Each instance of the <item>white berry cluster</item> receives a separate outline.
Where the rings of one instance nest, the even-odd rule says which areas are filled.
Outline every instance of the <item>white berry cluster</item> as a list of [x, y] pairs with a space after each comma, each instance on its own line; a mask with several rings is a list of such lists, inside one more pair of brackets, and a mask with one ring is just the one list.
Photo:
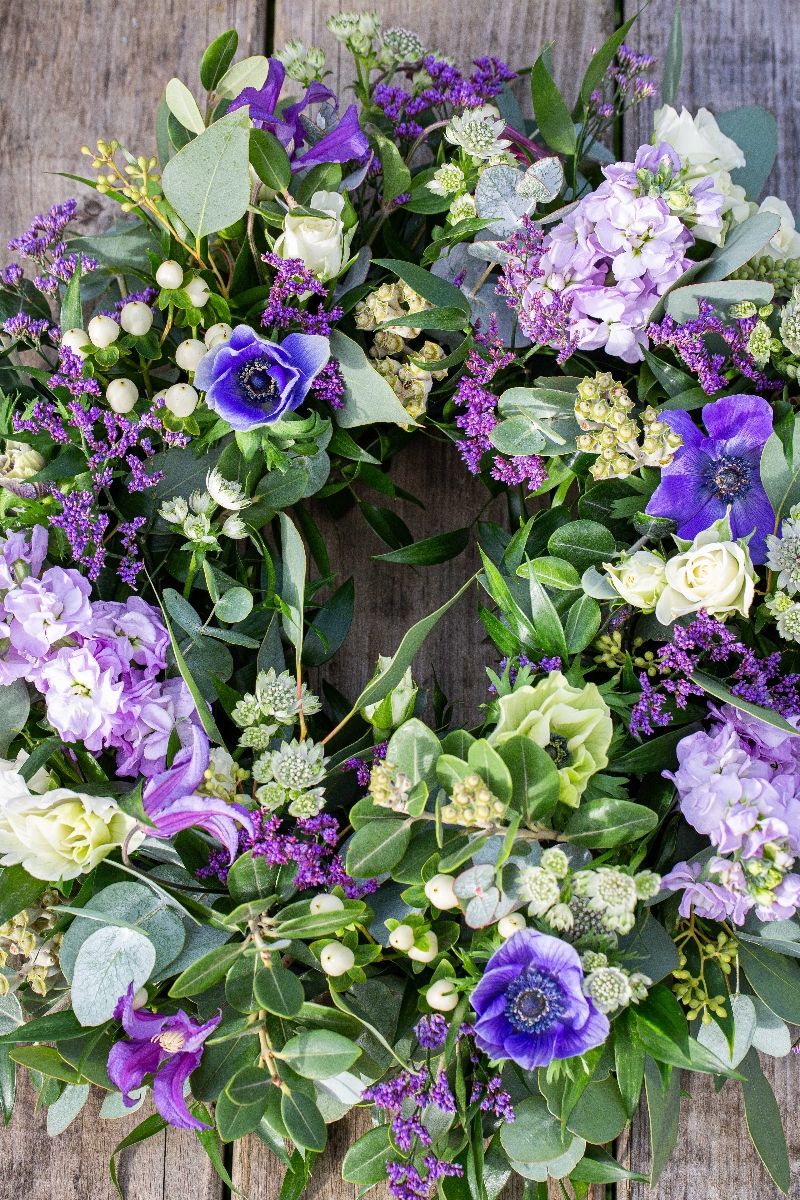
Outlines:
[[369, 792], [374, 804], [391, 809], [396, 812], [403, 813], [408, 812], [408, 796], [411, 789], [411, 781], [394, 763], [384, 760], [375, 762], [370, 774]]

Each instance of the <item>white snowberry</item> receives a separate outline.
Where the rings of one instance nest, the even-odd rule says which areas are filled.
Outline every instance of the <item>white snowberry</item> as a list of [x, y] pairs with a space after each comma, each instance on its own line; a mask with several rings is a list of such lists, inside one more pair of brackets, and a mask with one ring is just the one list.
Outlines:
[[206, 303], [210, 294], [208, 286], [204, 280], [200, 277], [195, 277], [188, 283], [184, 289], [195, 307], [202, 308]]
[[156, 281], [161, 288], [169, 290], [174, 290], [178, 289], [182, 286], [184, 273], [179, 263], [173, 260], [165, 260], [158, 268], [156, 272]]
[[109, 347], [120, 336], [120, 327], [110, 316], [99, 315], [92, 318], [88, 326], [88, 336], [93, 345], [102, 349]]
[[389, 939], [390, 945], [395, 949], [405, 952], [407, 952], [413, 947], [415, 934], [413, 928], [407, 925], [401, 924], [389, 934]]
[[527, 923], [524, 916], [520, 913], [513, 913], [500, 919], [497, 926], [498, 933], [502, 938], [506, 939], [510, 938], [513, 934], [525, 928]]
[[180, 343], [175, 354], [176, 365], [187, 372], [194, 372], [207, 351], [204, 343], [198, 339], [190, 338]]
[[150, 307], [141, 301], [132, 301], [124, 305], [120, 313], [120, 322], [123, 329], [128, 333], [134, 336], [145, 336], [153, 325], [153, 317]]
[[438, 954], [438, 940], [436, 934], [432, 931], [428, 931], [426, 935], [429, 945], [429, 949], [425, 950], [413, 945], [408, 952], [408, 957], [415, 961], [426, 963], [431, 962]]
[[453, 980], [447, 978], [443, 978], [433, 983], [428, 989], [425, 995], [425, 999], [431, 1008], [444, 1012], [452, 1011], [458, 1003], [458, 995]]
[[232, 327], [224, 321], [210, 326], [206, 331], [204, 337], [205, 346], [210, 350], [214, 346], [229, 339], [233, 331]]
[[66, 331], [61, 335], [61, 345], [66, 347], [82, 359], [86, 358], [86, 352], [90, 345], [90, 339], [86, 331], [80, 328], [74, 328]]
[[433, 905], [441, 910], [449, 910], [459, 907], [459, 902], [454, 890], [454, 883], [452, 877], [446, 874], [437, 874], [426, 883], [424, 889], [426, 897]]
[[181, 383], [174, 385], [167, 389], [163, 397], [163, 402], [166, 408], [176, 416], [181, 418], [189, 416], [194, 410], [198, 402], [199, 397], [197, 392], [191, 385]]
[[355, 957], [353, 951], [338, 942], [331, 942], [323, 948], [320, 954], [320, 963], [324, 972], [329, 975], [336, 977], [340, 976], [352, 969], [355, 964]]
[[312, 915], [343, 910], [344, 906], [343, 902], [337, 895], [323, 894], [316, 895], [310, 902], [310, 911]]
[[138, 397], [138, 390], [134, 382], [127, 378], [116, 378], [110, 382], [106, 391], [106, 398], [113, 411], [120, 414], [125, 414], [132, 410]]

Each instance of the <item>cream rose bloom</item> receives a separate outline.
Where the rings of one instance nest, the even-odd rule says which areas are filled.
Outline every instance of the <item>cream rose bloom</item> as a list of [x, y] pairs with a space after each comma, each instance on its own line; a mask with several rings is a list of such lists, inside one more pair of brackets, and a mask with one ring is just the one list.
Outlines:
[[768, 255], [783, 262], [788, 259], [800, 257], [800, 235], [796, 231], [794, 215], [786, 202], [774, 196], [769, 196], [759, 205], [758, 212], [770, 212], [779, 216], [782, 222], [776, 234], [756, 257], [760, 258]]
[[666, 586], [659, 599], [655, 611], [657, 620], [666, 626], [679, 617], [705, 609], [711, 616], [722, 617], [734, 611], [747, 616], [754, 597], [754, 570], [747, 547], [731, 540], [721, 540], [719, 522], [697, 535], [690, 547], [666, 562]]
[[330, 279], [338, 274], [348, 254], [353, 232], [344, 233], [341, 215], [345, 205], [344, 197], [336, 192], [318, 191], [313, 194], [307, 207], [327, 213], [328, 217], [286, 216], [284, 220], [284, 231], [275, 242], [274, 253], [285, 259], [294, 258], [302, 259], [306, 268], [322, 281]]
[[608, 765], [607, 752], [613, 732], [610, 710], [594, 683], [578, 688], [571, 686], [560, 671], [553, 671], [535, 686], [526, 685], [499, 699], [500, 720], [488, 740], [493, 745], [501, 745], [515, 735], [529, 736], [537, 745], [548, 750], [559, 770], [560, 782], [560, 801], [571, 807], [577, 807], [591, 776]]
[[[725, 197], [721, 215], [729, 214], [733, 223], [741, 223], [751, 215], [744, 188], [731, 182], [730, 171], [747, 165], [744, 154], [738, 145], [721, 131], [714, 116], [704, 108], [700, 108], [694, 118], [684, 106], [680, 114], [670, 106], [662, 106], [654, 115], [654, 143], [665, 142], [673, 147], [681, 160], [683, 180], [689, 184], [710, 176], [714, 182], [714, 189]], [[693, 230], [696, 236], [720, 245], [726, 230], [697, 225]]]
[[[2, 800], [2, 795], [5, 772], [19, 772], [22, 766], [30, 755], [24, 750], [19, 750], [15, 760], [0, 759], [0, 804]], [[51, 775], [43, 768], [39, 768], [28, 782], [28, 787], [31, 792], [41, 795], [49, 789], [53, 783]]]
[[[68, 880], [90, 871], [116, 847], [121, 845], [135, 824], [134, 820], [122, 811], [112, 798], [82, 795], [69, 788], [57, 788], [40, 795], [31, 793], [21, 775], [15, 771], [4, 771], [0, 776], [0, 864], [7, 866], [19, 864], [33, 877], [49, 881]], [[136, 831], [129, 844], [132, 850], [144, 840], [144, 833]]]
[[619, 564], [603, 563], [608, 581], [626, 602], [646, 612], [652, 612], [662, 592], [666, 586], [665, 561], [660, 555], [649, 551], [640, 550], [622, 560]]

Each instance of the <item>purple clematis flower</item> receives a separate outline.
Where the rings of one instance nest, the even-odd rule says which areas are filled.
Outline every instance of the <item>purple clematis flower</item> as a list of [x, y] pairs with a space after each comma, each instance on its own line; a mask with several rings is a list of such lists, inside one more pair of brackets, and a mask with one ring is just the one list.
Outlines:
[[494, 1060], [510, 1059], [527, 1070], [548, 1065], [554, 1058], [563, 1059], [578, 1055], [603, 1043], [609, 1032], [609, 1021], [582, 992], [583, 972], [578, 954], [569, 943], [531, 929], [525, 929], [514, 934], [489, 960], [483, 978], [472, 994], [471, 1003], [478, 1016], [474, 1029], [476, 1044]]
[[661, 419], [682, 436], [683, 442], [671, 464], [663, 468], [661, 481], [645, 509], [649, 515], [669, 517], [678, 522], [678, 537], [690, 539], [724, 517], [729, 507], [731, 531], [734, 539], [754, 534], [748, 546], [753, 564], [764, 563], [766, 556], [765, 536], [773, 531], [774, 513], [760, 480], [759, 467], [763, 448], [772, 431], [772, 409], [765, 399], [753, 395], [733, 395], [703, 406], [702, 414], [707, 436], [697, 427], [688, 413], [678, 410], [663, 413]]
[[153, 1097], [157, 1110], [171, 1125], [182, 1128], [203, 1130], [211, 1127], [191, 1115], [185, 1103], [183, 1092], [185, 1082], [200, 1063], [204, 1041], [221, 1021], [221, 1013], [202, 1025], [180, 1010], [171, 1016], [133, 1009], [134, 988], [131, 983], [126, 994], [119, 999], [114, 1014], [115, 1019], [121, 1020], [125, 1031], [132, 1040], [116, 1042], [109, 1053], [107, 1068], [110, 1079], [122, 1092], [124, 1105], [130, 1108], [136, 1101], [129, 1098], [130, 1092], [140, 1087], [146, 1075], [154, 1074]]
[[263, 339], [247, 326], [241, 325], [235, 328], [229, 339], [214, 346], [200, 361], [194, 378], [195, 386], [206, 392], [206, 404], [239, 432], [277, 422], [286, 412], [296, 409], [303, 401], [314, 379], [328, 361], [330, 354], [329, 339], [320, 335], [289, 334], [280, 345]]
[[196, 726], [191, 726], [191, 741], [177, 753], [171, 767], [148, 782], [143, 791], [143, 806], [147, 815], [158, 828], [149, 832], [151, 836], [169, 838], [186, 828], [195, 827], [203, 828], [220, 841], [227, 851], [232, 863], [238, 851], [237, 823], [242, 825], [252, 837], [255, 830], [249, 812], [241, 805], [228, 803], [216, 797], [195, 795], [195, 789], [201, 785], [209, 760], [209, 741], [204, 732]]
[[270, 58], [267, 78], [261, 89], [247, 88], [229, 105], [228, 112], [249, 105], [249, 114], [255, 126], [269, 130], [287, 150], [292, 146], [290, 155], [293, 173], [324, 163], [333, 162], [343, 163], [366, 158], [370, 151], [368, 139], [360, 128], [355, 105], [350, 105], [338, 123], [304, 154], [299, 154], [306, 137], [300, 115], [310, 104], [328, 102], [335, 111], [338, 107], [337, 97], [323, 84], [313, 80], [302, 99], [286, 107], [279, 116], [275, 111], [285, 77], [285, 68], [279, 60]]

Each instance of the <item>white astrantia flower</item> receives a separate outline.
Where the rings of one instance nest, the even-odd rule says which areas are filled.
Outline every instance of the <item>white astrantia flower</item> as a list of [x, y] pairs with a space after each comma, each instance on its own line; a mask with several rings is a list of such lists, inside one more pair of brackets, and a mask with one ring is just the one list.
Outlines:
[[[232, 715], [234, 721], [241, 727], [255, 726], [261, 719], [262, 711], [257, 697], [249, 693], [235, 705]], [[273, 726], [273, 730], [278, 727]]]
[[413, 62], [422, 58], [425, 53], [425, 48], [416, 33], [402, 27], [398, 27], [386, 31], [383, 36], [384, 43], [396, 59], [406, 62]]
[[211, 525], [208, 517], [203, 514], [196, 513], [188, 516], [183, 523], [183, 533], [190, 543], [212, 546], [218, 548], [217, 538], [211, 532]]
[[532, 867], [522, 871], [519, 878], [519, 895], [524, 900], [529, 901], [528, 913], [532, 916], [541, 916], [560, 900], [560, 884], [554, 875], [540, 867]]
[[558, 903], [551, 908], [546, 915], [546, 919], [549, 925], [560, 932], [566, 932], [572, 929], [574, 924], [574, 916], [567, 903]]
[[468, 220], [474, 218], [477, 213], [476, 203], [474, 197], [468, 193], [464, 193], [453, 200], [449, 208], [449, 212], [453, 225], [463, 220]]
[[457, 164], [449, 163], [440, 167], [426, 185], [429, 190], [438, 196], [445, 196], [458, 192], [464, 182], [464, 173]]
[[233, 512], [237, 512], [252, 504], [252, 500], [246, 496], [241, 485], [237, 482], [225, 479], [215, 467], [206, 474], [206, 489], [208, 493], [219, 506]]
[[225, 521], [221, 527], [220, 532], [225, 536], [234, 540], [240, 540], [246, 537], [248, 532], [247, 527], [241, 517], [237, 514], [233, 512]]
[[628, 976], [619, 968], [608, 966], [598, 968], [585, 977], [583, 984], [584, 994], [590, 998], [597, 1009], [603, 1013], [609, 1013], [630, 1003], [632, 995]]
[[206, 491], [200, 491], [199, 489], [192, 492], [189, 498], [189, 505], [193, 512], [199, 515], [209, 515], [216, 508], [216, 503], [212, 496]]
[[[252, 724], [244, 730], [239, 740], [239, 746], [261, 752], [267, 749], [272, 735], [277, 729], [278, 725]], [[256, 721], [261, 716], [259, 707], [256, 716]]]
[[171, 524], [182, 524], [186, 519], [188, 515], [188, 505], [185, 499], [181, 496], [177, 496], [172, 499], [165, 501], [161, 506], [159, 510], [159, 515], [166, 521]]
[[[308, 739], [301, 743], [295, 741], [282, 743], [279, 749], [269, 754], [269, 766], [273, 778], [285, 788], [300, 790], [311, 788], [321, 782], [325, 774], [325, 761], [323, 747]], [[260, 762], [268, 756], [263, 756]]]
[[564, 879], [569, 871], [569, 860], [564, 851], [557, 847], [551, 847], [543, 852], [540, 861], [540, 866], [558, 879]]
[[279, 809], [286, 803], [288, 796], [287, 791], [279, 784], [274, 781], [262, 785], [256, 789], [256, 798], [261, 808], [267, 811], [273, 812]]
[[782, 522], [780, 537], [770, 534], [766, 536], [767, 550], [767, 565], [770, 570], [779, 572], [777, 580], [777, 588], [791, 595], [800, 591], [800, 506], [794, 506], [790, 511], [790, 517]]
[[786, 641], [800, 642], [800, 604], [791, 600], [785, 592], [779, 591], [765, 600], [766, 606], [775, 618], [779, 635]]
[[309, 819], [319, 814], [325, 805], [324, 788], [315, 788], [303, 792], [289, 803], [288, 813], [295, 818]]
[[291, 724], [302, 706], [304, 714], [308, 715], [319, 711], [321, 704], [318, 698], [307, 690], [307, 684], [302, 685], [301, 697], [298, 697], [297, 682], [290, 672], [284, 671], [278, 676], [273, 667], [266, 672], [259, 672], [256, 682], [256, 696], [260, 709], [264, 716], [273, 718], [284, 724]]
[[633, 928], [635, 921], [634, 912], [638, 898], [634, 878], [617, 868], [599, 867], [593, 870], [579, 871], [573, 878], [573, 890], [588, 900], [588, 909], [602, 915], [604, 924], [616, 933], [627, 933]]
[[453, 116], [445, 129], [445, 138], [451, 143], [459, 146], [475, 159], [486, 160], [503, 151], [509, 146], [510, 142], [502, 137], [506, 122], [499, 117], [499, 111], [493, 106], [485, 105], [479, 108], [469, 109], [459, 116]]

